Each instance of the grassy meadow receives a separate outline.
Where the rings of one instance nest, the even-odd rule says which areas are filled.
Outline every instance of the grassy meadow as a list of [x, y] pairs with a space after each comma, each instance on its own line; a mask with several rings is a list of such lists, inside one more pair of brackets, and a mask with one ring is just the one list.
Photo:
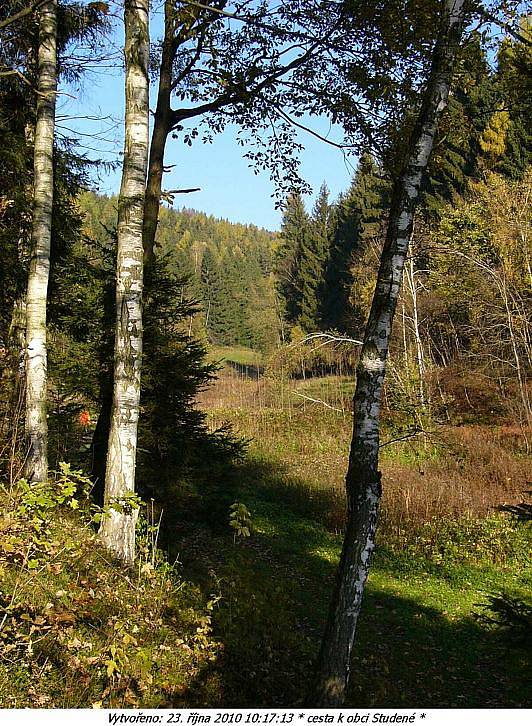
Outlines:
[[[351, 428], [350, 403], [354, 381], [346, 375], [288, 379], [267, 376], [256, 353], [242, 349], [215, 349], [210, 356], [224, 362], [218, 380], [201, 394], [197, 404], [207, 412], [213, 430], [228, 423], [248, 445], [241, 459], [221, 477], [212, 465], [212, 484], [199, 490], [192, 480], [175, 480], [173, 498], [162, 513], [151, 503], [141, 518], [136, 571], [123, 570], [99, 544], [84, 475], [60, 473], [52, 487], [37, 491], [21, 485], [2, 493], [3, 514], [0, 520], [0, 701], [3, 707], [294, 707], [306, 699], [338, 562], [344, 522], [343, 483]], [[377, 548], [364, 601], [353, 665], [349, 707], [515, 707], [529, 703], [530, 611], [510, 612], [511, 627], [498, 627], [493, 610], [485, 610], [490, 598], [503, 595], [502, 610], [514, 599], [530, 603], [530, 527], [497, 508], [521, 502], [530, 465], [522, 432], [508, 424], [436, 426], [429, 436], [405, 438], [388, 410], [384, 421], [382, 459], [384, 494]], [[230, 527], [230, 506], [239, 502], [250, 511], [251, 536], [243, 537]]]
[[[520, 599], [530, 597], [530, 527], [499, 511], [499, 504], [521, 502], [530, 464], [522, 434], [517, 427], [439, 426], [431, 435], [385, 443], [399, 437], [387, 415], [383, 433], [382, 463], [384, 494], [377, 551], [363, 609], [349, 701], [350, 706], [518, 706], [527, 702], [527, 650], [523, 641], [514, 642], [504, 629], [488, 627], [480, 616], [489, 596], [503, 593]], [[344, 513], [343, 486], [351, 428], [350, 401], [354, 382], [348, 377], [331, 376], [284, 381], [263, 376], [259, 361], [224, 350], [225, 365], [218, 381], [201, 395], [199, 405], [208, 412], [213, 429], [230, 421], [237, 433], [249, 441], [246, 456], [233, 480], [226, 481], [225, 500], [243, 502], [252, 514], [252, 537], [229, 543], [222, 527], [190, 536], [197, 546], [188, 545], [185, 524], [180, 545], [185, 569], [219, 590], [221, 598], [214, 614], [214, 631], [223, 643], [223, 657], [205, 678], [206, 694], [212, 688], [225, 705], [289, 705], [303, 700], [321, 633], [340, 550]]]

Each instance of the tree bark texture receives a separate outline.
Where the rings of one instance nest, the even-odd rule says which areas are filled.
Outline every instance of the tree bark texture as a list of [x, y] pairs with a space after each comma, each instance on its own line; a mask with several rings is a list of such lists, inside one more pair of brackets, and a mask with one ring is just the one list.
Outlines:
[[150, 150], [143, 225], [144, 265], [149, 268], [153, 260], [156, 234], [159, 216], [159, 208], [162, 190], [162, 182], [164, 167], [164, 156], [166, 141], [171, 128], [171, 100], [173, 65], [177, 46], [172, 16], [174, 12], [173, 1], [165, 0], [165, 29], [159, 74], [159, 87]]
[[105, 503], [110, 506], [108, 515], [103, 518], [100, 533], [104, 543], [123, 563], [132, 564], [135, 556], [135, 529], [137, 510], [128, 506], [128, 499], [135, 490], [135, 475], [142, 353], [142, 312], [143, 256], [142, 233], [149, 137], [149, 86], [148, 69], [149, 49], [148, 0], [124, 0], [126, 82], [125, 141], [122, 177], [118, 209], [118, 236], [116, 290], [116, 326], [114, 360], [114, 381], [113, 402], [107, 459], [105, 487]]
[[114, 350], [116, 313], [115, 308], [115, 283], [110, 281], [105, 286], [103, 300], [103, 315], [102, 338], [99, 348], [99, 397], [100, 409], [91, 444], [91, 474], [94, 484], [92, 491], [93, 500], [101, 507], [104, 503], [105, 480], [109, 437], [111, 422], [114, 386]]
[[354, 424], [346, 480], [348, 520], [335, 587], [317, 664], [316, 680], [309, 701], [315, 707], [337, 707], [343, 704], [349, 682], [351, 655], [372, 553], [374, 549], [378, 510], [381, 493], [381, 475], [378, 469], [380, 406], [390, 337], [412, 230], [414, 211], [419, 198], [422, 178], [427, 166], [441, 114], [447, 103], [452, 72], [463, 25], [463, 0], [444, 0], [440, 31], [434, 47], [431, 69], [418, 118], [410, 140], [404, 167], [394, 186], [388, 227], [373, 299], [357, 370], [357, 382], [354, 397]]
[[28, 449], [25, 467], [25, 476], [32, 482], [46, 481], [48, 477], [48, 434], [46, 404], [47, 390], [47, 365], [46, 310], [49, 275], [54, 180], [53, 175], [53, 155], [57, 78], [56, 38], [57, 34], [57, 0], [51, 0], [39, 10], [38, 85], [34, 154], [34, 197], [32, 231], [32, 252], [29, 271], [26, 301], [26, 407], [25, 430]]

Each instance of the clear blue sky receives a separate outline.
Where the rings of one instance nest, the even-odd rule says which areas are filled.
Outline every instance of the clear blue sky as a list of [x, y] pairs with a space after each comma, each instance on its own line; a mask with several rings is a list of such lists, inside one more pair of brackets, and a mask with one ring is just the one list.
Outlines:
[[[187, 206], [233, 221], [251, 223], [274, 230], [279, 228], [281, 216], [272, 197], [273, 187], [267, 171], [256, 175], [242, 156], [244, 149], [235, 143], [235, 128], [230, 128], [215, 138], [212, 144], [197, 142], [190, 148], [180, 140], [168, 139], [165, 165], [176, 165], [164, 178], [164, 189], [200, 187], [200, 192], [176, 196], [175, 207]], [[89, 147], [88, 154], [93, 157], [99, 156], [108, 160], [119, 160], [122, 147], [124, 91], [122, 71], [115, 68], [105, 68], [100, 64], [95, 64], [78, 86], [63, 88], [69, 95], [62, 96], [58, 109], [59, 132], [63, 125], [74, 132], [102, 136], [109, 141], [80, 135], [80, 143]], [[316, 192], [325, 180], [333, 198], [348, 187], [356, 161], [352, 158], [347, 166], [341, 151], [301, 131], [300, 140], [305, 148], [301, 155], [301, 174]], [[102, 192], [111, 193], [119, 191], [120, 169], [109, 172], [102, 171], [94, 186]], [[323, 119], [316, 118], [303, 120], [325, 136], [329, 131], [329, 123]], [[114, 47], [119, 53], [122, 30], [119, 23], [109, 40], [109, 47]], [[152, 39], [157, 34], [159, 23], [152, 22]], [[155, 104], [156, 84], [152, 89], [152, 109]], [[307, 197], [307, 206], [312, 205], [312, 197]], [[107, 116], [109, 120], [98, 120]], [[94, 118], [74, 118], [86, 116]]]

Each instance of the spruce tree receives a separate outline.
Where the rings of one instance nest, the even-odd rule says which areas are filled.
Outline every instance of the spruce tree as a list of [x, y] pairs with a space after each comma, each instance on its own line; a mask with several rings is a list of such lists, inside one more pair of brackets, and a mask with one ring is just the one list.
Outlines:
[[[508, 112], [508, 123], [506, 131], [504, 152], [496, 163], [494, 170], [511, 179], [521, 179], [531, 162], [531, 146], [530, 119], [532, 115], [532, 53], [530, 45], [522, 41], [506, 39], [502, 44], [497, 59], [498, 65], [495, 79], [501, 105]], [[529, 40], [532, 34], [532, 21], [526, 17], [521, 20], [521, 35]]]
[[332, 209], [329, 203], [329, 194], [327, 186], [323, 184], [316, 200], [311, 217], [308, 234], [302, 241], [297, 269], [297, 285], [300, 296], [300, 311], [298, 322], [304, 331], [311, 332], [321, 328], [323, 320], [322, 302], [325, 286], [325, 278], [326, 268], [329, 258], [333, 229]]
[[215, 343], [223, 343], [227, 322], [225, 316], [225, 312], [221, 303], [223, 291], [218, 255], [210, 244], [204, 249], [201, 265], [201, 279], [202, 297], [205, 326], [209, 339]]
[[389, 184], [383, 180], [382, 175], [371, 155], [365, 152], [360, 159], [357, 170], [347, 193], [341, 196], [336, 204], [334, 231], [330, 253], [326, 269], [322, 303], [324, 327], [352, 334], [359, 326], [359, 312], [351, 299], [354, 280], [353, 266], [357, 257], [361, 255], [369, 239], [376, 235], [385, 213], [388, 201]]
[[310, 220], [300, 193], [294, 193], [287, 198], [284, 210], [279, 244], [274, 256], [274, 269], [276, 277], [276, 289], [283, 303], [285, 316], [288, 323], [296, 324], [301, 312], [301, 294], [298, 282], [299, 266], [302, 249], [309, 235], [310, 229]]

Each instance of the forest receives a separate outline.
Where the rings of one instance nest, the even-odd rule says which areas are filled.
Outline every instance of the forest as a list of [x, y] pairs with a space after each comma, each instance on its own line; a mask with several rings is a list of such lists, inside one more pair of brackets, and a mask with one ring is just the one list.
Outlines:
[[[531, 521], [532, 387], [532, 264], [531, 203], [532, 19], [518, 0], [260, 0], [134, 0], [7, 0], [0, 5], [0, 705], [2, 709], [372, 708], [528, 708], [532, 621]], [[244, 203], [238, 218], [202, 211], [197, 188], [171, 188], [183, 168], [169, 162], [187, 149], [214, 148], [231, 133], [226, 165], [243, 158], [250, 177], [266, 177], [273, 193], [256, 204], [281, 215], [278, 228], [264, 229]], [[85, 123], [109, 120], [82, 108], [96, 73], [118, 73], [125, 104], [118, 123], [94, 134]], [[310, 140], [335, 151], [338, 167], [320, 167], [321, 188], [304, 178]], [[335, 175], [343, 164], [352, 179], [341, 192]]]

